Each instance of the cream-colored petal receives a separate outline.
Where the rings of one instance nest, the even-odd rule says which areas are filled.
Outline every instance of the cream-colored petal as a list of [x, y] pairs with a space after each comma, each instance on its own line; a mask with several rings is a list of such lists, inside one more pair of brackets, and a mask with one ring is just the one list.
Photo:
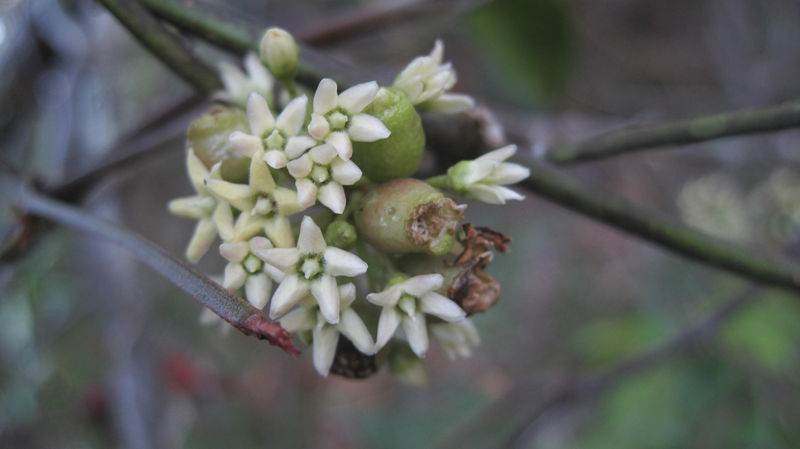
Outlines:
[[333, 212], [340, 215], [344, 210], [346, 205], [346, 196], [343, 188], [338, 182], [333, 181], [325, 184], [319, 188], [318, 197], [319, 202], [326, 206]]
[[391, 133], [389, 129], [376, 117], [366, 114], [359, 114], [352, 117], [348, 129], [348, 133], [352, 141], [367, 142], [371, 142], [387, 138]]
[[219, 201], [212, 215], [212, 221], [216, 227], [218, 233], [223, 240], [232, 240], [234, 236], [234, 222], [232, 209], [228, 203]]
[[178, 198], [171, 200], [168, 204], [168, 209], [172, 214], [186, 218], [199, 219], [209, 216], [216, 206], [216, 200], [212, 197], [196, 195], [194, 196]]
[[334, 277], [326, 274], [311, 283], [311, 291], [320, 308], [320, 312], [328, 323], [335, 324], [339, 322], [339, 315], [340, 305], [339, 301], [338, 288]]
[[315, 147], [311, 149], [308, 153], [309, 157], [317, 164], [322, 165], [327, 165], [337, 157], [337, 152], [335, 148], [331, 145], [327, 144], [323, 144]]
[[496, 184], [503, 185], [514, 184], [526, 178], [530, 175], [530, 169], [521, 165], [513, 163], [502, 163], [492, 171], [490, 175], [485, 178], [482, 182], [489, 184]]
[[325, 271], [334, 276], [343, 276], [352, 277], [360, 275], [366, 272], [368, 267], [366, 262], [353, 253], [334, 247], [327, 247], [324, 251]]
[[366, 355], [370, 355], [374, 354], [374, 348], [375, 344], [372, 337], [363, 321], [353, 309], [347, 309], [341, 312], [340, 322], [337, 326], [340, 332], [351, 341], [358, 350]]
[[265, 262], [285, 272], [293, 273], [299, 260], [299, 253], [296, 248], [274, 248], [272, 249], [253, 249], [253, 254], [254, 254]]
[[311, 158], [308, 154], [305, 154], [293, 160], [287, 164], [287, 168], [291, 176], [292, 176], [296, 179], [306, 178], [310, 174], [313, 167], [313, 162]]
[[303, 155], [308, 149], [316, 145], [316, 140], [308, 136], [293, 136], [288, 139], [285, 148], [286, 157], [290, 160], [296, 159]]
[[290, 221], [286, 216], [276, 215], [266, 221], [264, 227], [264, 231], [276, 247], [281, 248], [293, 248], [295, 243]]
[[265, 98], [256, 92], [252, 92], [248, 98], [247, 107], [247, 117], [251, 132], [257, 136], [262, 136], [268, 131], [273, 129], [275, 125], [275, 121], [273, 115]]
[[517, 145], [511, 144], [500, 148], [487, 153], [483, 155], [476, 159], [476, 161], [481, 160], [490, 160], [500, 162], [504, 161], [512, 156], [516, 153], [517, 149]]
[[461, 320], [466, 316], [465, 312], [454, 302], [448, 298], [440, 294], [434, 292], [430, 292], [420, 297], [421, 309], [427, 314], [434, 315], [446, 321], [453, 322]]
[[339, 291], [340, 305], [342, 309], [348, 308], [351, 304], [356, 298], [356, 286], [352, 283], [348, 283], [339, 286]]
[[330, 130], [330, 125], [327, 119], [321, 115], [317, 114], [312, 114], [311, 119], [307, 128], [308, 134], [312, 137], [317, 140], [322, 140], [329, 134]]
[[286, 156], [282, 150], [271, 149], [265, 152], [263, 160], [268, 166], [273, 168], [278, 169], [282, 168], [286, 166], [288, 161]]
[[306, 331], [313, 329], [316, 323], [316, 312], [315, 310], [303, 307], [300, 307], [289, 312], [280, 319], [280, 325], [287, 331], [291, 333]]
[[266, 156], [262, 159], [260, 156], [264, 153], [257, 151], [251, 161], [249, 171], [249, 184], [251, 189], [263, 193], [269, 193], [273, 191], [276, 185], [271, 172], [266, 162]]
[[248, 134], [238, 130], [231, 132], [228, 140], [233, 144], [236, 150], [241, 154], [248, 157], [252, 157], [255, 153], [263, 150], [263, 146], [262, 139], [254, 135]]
[[344, 160], [349, 160], [352, 156], [353, 150], [352, 143], [348, 134], [343, 131], [338, 131], [330, 133], [325, 139], [325, 142], [335, 148], [339, 157]]
[[337, 92], [338, 88], [336, 82], [329, 78], [323, 78], [320, 82], [314, 96], [313, 103], [313, 112], [316, 114], [324, 114], [332, 110], [337, 104], [338, 97]]
[[401, 321], [401, 316], [394, 307], [384, 307], [381, 312], [379, 319], [376, 343], [374, 352], [376, 352], [385, 346], [394, 335]]
[[410, 295], [416, 297], [420, 297], [426, 293], [437, 290], [442, 286], [444, 278], [441, 274], [435, 273], [434, 274], [418, 275], [408, 279], [399, 284], [401, 289]]
[[213, 221], [209, 219], [203, 219], [198, 221], [195, 228], [189, 244], [186, 251], [186, 257], [190, 262], [195, 263], [206, 253], [215, 239], [217, 234], [217, 230]]
[[287, 276], [280, 284], [274, 293], [271, 301], [269, 314], [271, 319], [275, 319], [285, 314], [307, 294], [309, 290], [309, 284], [305, 281], [296, 276]]
[[279, 116], [275, 126], [287, 136], [296, 136], [300, 131], [306, 118], [307, 98], [304, 94], [289, 102]]
[[297, 201], [302, 207], [306, 208], [312, 206], [316, 202], [317, 196], [317, 187], [309, 178], [304, 178], [296, 180], [295, 184], [297, 192]]
[[334, 180], [340, 184], [349, 186], [354, 184], [360, 180], [362, 176], [362, 171], [353, 161], [338, 159], [332, 162], [331, 167], [331, 173]]
[[264, 273], [258, 273], [248, 277], [245, 283], [245, 292], [247, 300], [255, 307], [262, 310], [268, 302], [272, 287], [272, 280]]
[[415, 319], [405, 318], [402, 321], [402, 327], [412, 350], [417, 356], [421, 358], [425, 356], [429, 346], [428, 334], [427, 333], [425, 315], [419, 310], [414, 318]]
[[200, 192], [204, 192], [204, 182], [209, 176], [209, 171], [205, 165], [196, 155], [193, 149], [189, 148], [187, 151], [187, 155], [186, 164], [189, 177], [195, 191]]
[[501, 186], [478, 184], [474, 184], [467, 189], [467, 196], [489, 204], [499, 204], [497, 205], [505, 204], [506, 200], [503, 189]]
[[378, 91], [379, 87], [378, 82], [373, 81], [369, 82], [363, 83], [354, 86], [342, 92], [338, 97], [338, 104], [346, 111], [350, 114], [357, 114], [364, 110], [374, 99]]
[[238, 242], [228, 242], [222, 243], [219, 247], [219, 251], [222, 256], [229, 261], [240, 263], [246, 258], [250, 251], [250, 246], [247, 242], [242, 241]]
[[323, 376], [327, 376], [335, 356], [339, 338], [339, 332], [335, 326], [326, 325], [322, 324], [315, 327], [313, 331], [313, 364], [318, 373]]
[[231, 262], [226, 265], [224, 272], [223, 287], [229, 291], [234, 291], [243, 286], [247, 278], [247, 274], [242, 264]]
[[252, 209], [254, 192], [250, 186], [245, 184], [237, 184], [226, 181], [209, 179], [206, 184], [207, 188], [219, 197], [229, 202], [235, 207], [241, 210], [247, 210]]
[[248, 242], [249, 249], [255, 253], [255, 251], [262, 251], [274, 248], [274, 246], [268, 238], [260, 236], [251, 238]]
[[320, 229], [311, 217], [307, 216], [304, 216], [301, 222], [300, 230], [297, 244], [297, 248], [301, 254], [322, 254], [327, 247], [324, 237]]
[[463, 112], [473, 108], [475, 104], [474, 100], [471, 96], [463, 94], [456, 94], [444, 93], [437, 98], [427, 101], [422, 105], [422, 109], [426, 111], [448, 114], [454, 114]]
[[376, 305], [387, 307], [394, 307], [397, 303], [403, 293], [402, 289], [395, 286], [393, 286], [382, 291], [368, 294], [366, 298], [370, 302]]

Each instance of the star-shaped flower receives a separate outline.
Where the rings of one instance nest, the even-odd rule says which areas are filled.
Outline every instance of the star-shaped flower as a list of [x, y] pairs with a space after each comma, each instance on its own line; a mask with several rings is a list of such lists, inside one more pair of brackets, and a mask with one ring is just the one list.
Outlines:
[[509, 145], [488, 153], [474, 160], [460, 162], [448, 169], [447, 176], [448, 187], [470, 198], [493, 204], [504, 204], [508, 200], [521, 200], [525, 197], [503, 186], [516, 183], [528, 177], [530, 173], [529, 169], [521, 165], [504, 161], [514, 155], [517, 149], [516, 145]]
[[472, 348], [480, 343], [480, 337], [474, 324], [468, 318], [460, 321], [452, 323], [439, 323], [430, 325], [429, 330], [447, 354], [449, 358], [454, 359], [458, 357], [467, 357], [471, 356]]
[[263, 150], [257, 149], [251, 156], [248, 184], [238, 184], [219, 179], [208, 180], [207, 187], [212, 193], [243, 212], [237, 219], [235, 232], [227, 239], [246, 240], [255, 235], [262, 229], [275, 246], [282, 247], [291, 247], [295, 245], [289, 221], [287, 217], [304, 209], [297, 202], [296, 193], [292, 190], [276, 185], [269, 168], [263, 160]]
[[340, 299], [336, 281], [337, 276], [353, 277], [365, 273], [368, 265], [356, 255], [341, 249], [327, 246], [322, 233], [311, 217], [305, 216], [302, 221], [296, 248], [281, 248], [256, 250], [255, 254], [269, 264], [278, 268], [286, 275], [273, 295], [270, 307], [270, 317], [274, 319], [282, 316], [310, 292], [319, 306], [321, 313], [328, 323], [335, 324], [339, 322]]
[[362, 172], [355, 163], [349, 160], [345, 160], [338, 156], [335, 148], [329, 144], [323, 144], [313, 148], [305, 154], [289, 163], [287, 167], [289, 172], [296, 180], [297, 200], [301, 207], [310, 207], [318, 200], [336, 214], [341, 214], [344, 210], [346, 203], [346, 198], [343, 186], [355, 184], [362, 176]]
[[474, 106], [474, 100], [468, 95], [447, 93], [455, 84], [457, 80], [456, 74], [450, 63], [442, 63], [444, 47], [441, 40], [437, 40], [433, 49], [429, 55], [415, 58], [395, 79], [394, 86], [404, 91], [412, 103], [423, 109], [436, 112], [453, 113], [461, 112]]
[[249, 157], [254, 157], [257, 153], [269, 166], [277, 169], [285, 166], [288, 161], [297, 157], [316, 144], [315, 140], [308, 136], [300, 134], [306, 117], [307, 98], [303, 95], [290, 101], [276, 119], [264, 97], [254, 92], [249, 97], [247, 103], [247, 116], [250, 130], [250, 134], [239, 131], [234, 131], [229, 138], [239, 152]]
[[220, 253], [228, 262], [224, 271], [223, 287], [230, 291], [235, 291], [244, 286], [246, 299], [257, 308], [262, 309], [268, 302], [272, 287], [272, 278], [281, 279], [284, 275], [278, 270], [265, 263], [253, 254], [253, 251], [274, 248], [269, 239], [258, 236], [247, 241], [227, 242], [220, 245], [219, 249]]
[[280, 321], [281, 326], [291, 333], [312, 331], [313, 351], [313, 361], [316, 369], [322, 376], [327, 376], [334, 358], [340, 334], [349, 339], [358, 350], [367, 355], [372, 355], [374, 351], [374, 341], [362, 319], [350, 306], [356, 298], [356, 289], [354, 284], [348, 283], [338, 287], [340, 302], [340, 319], [338, 323], [332, 324], [327, 321], [312, 298], [307, 298], [309, 303], [286, 314]]
[[230, 206], [227, 202], [218, 200], [205, 185], [206, 180], [221, 180], [220, 169], [221, 165], [217, 164], [210, 172], [190, 147], [187, 151], [186, 165], [190, 180], [196, 192], [194, 196], [183, 197], [172, 200], [168, 206], [171, 213], [187, 218], [198, 220], [192, 237], [186, 251], [186, 256], [189, 261], [196, 262], [206, 253], [216, 237], [218, 233], [224, 238], [229, 237], [233, 231], [233, 216]]
[[448, 322], [455, 322], [461, 320], [465, 317], [465, 312], [454, 302], [448, 298], [436, 292], [443, 285], [443, 276], [439, 274], [426, 274], [412, 277], [390, 286], [381, 292], [368, 294], [366, 299], [372, 303], [383, 307], [379, 320], [376, 347], [376, 351], [384, 346], [396, 332], [397, 328], [401, 325], [404, 332], [414, 353], [421, 357], [426, 353], [429, 345], [425, 314], [434, 315]]
[[352, 155], [352, 141], [371, 142], [387, 138], [391, 133], [387, 127], [376, 117], [362, 112], [374, 99], [377, 94], [379, 87], [375, 81], [356, 85], [339, 94], [336, 82], [326, 77], [319, 84], [313, 99], [313, 110], [308, 128], [309, 135], [318, 141], [323, 141], [333, 146], [342, 160], [349, 160]]
[[244, 59], [245, 74], [239, 67], [224, 61], [219, 64], [219, 70], [224, 89], [214, 94], [214, 99], [244, 107], [247, 102], [249, 95], [253, 92], [260, 94], [271, 102], [274, 79], [261, 62], [258, 56], [253, 53], [248, 53]]

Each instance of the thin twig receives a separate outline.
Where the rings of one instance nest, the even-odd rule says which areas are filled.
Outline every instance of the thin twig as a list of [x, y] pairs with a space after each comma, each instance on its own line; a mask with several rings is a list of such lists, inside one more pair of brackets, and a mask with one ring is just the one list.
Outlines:
[[606, 371], [571, 383], [555, 390], [542, 394], [539, 384], [526, 384], [516, 387], [495, 403], [485, 409], [477, 416], [451, 434], [439, 448], [457, 448], [470, 447], [470, 441], [474, 440], [491, 428], [498, 426], [498, 419], [514, 419], [512, 425], [516, 427], [502, 446], [493, 440], [491, 447], [502, 447], [511, 448], [526, 447], [525, 443], [532, 437], [541, 419], [550, 412], [562, 407], [592, 400], [617, 386], [623, 381], [669, 361], [674, 357], [714, 336], [721, 326], [738, 312], [758, 298], [756, 286], [750, 285], [741, 290], [702, 320], [659, 345], [624, 359]]
[[261, 310], [255, 308], [242, 298], [228, 292], [220, 286], [186, 264], [174, 258], [155, 244], [132, 232], [124, 229], [113, 223], [98, 218], [79, 209], [46, 197], [27, 188], [23, 188], [18, 201], [18, 207], [25, 212], [45, 218], [107, 240], [120, 246], [131, 252], [139, 261], [147, 265], [200, 302], [246, 335], [254, 336], [265, 340], [291, 354], [300, 353], [292, 344], [291, 335], [277, 323], [268, 321]]
[[719, 268], [759, 283], [788, 289], [800, 294], [800, 267], [793, 264], [775, 261], [732, 243], [727, 243], [634, 205], [614, 194], [582, 186], [571, 177], [540, 163], [532, 162], [528, 164], [531, 169], [530, 177], [522, 183], [524, 187], [544, 198], [578, 213], [598, 220], [612, 227], [644, 239], [672, 252], [682, 255], [706, 265]]
[[221, 83], [215, 71], [210, 68], [199, 59], [172, 34], [167, 31], [147, 10], [135, 0], [97, 0], [123, 24], [137, 40], [174, 72], [200, 92], [208, 93], [221, 87]]
[[612, 157], [625, 153], [668, 146], [678, 146], [706, 141], [723, 137], [764, 133], [798, 127], [800, 126], [800, 102], [795, 101], [778, 106], [718, 114], [686, 120], [662, 123], [646, 126], [624, 128], [599, 135], [580, 142], [556, 146], [547, 153], [547, 160], [557, 164], [570, 164]]

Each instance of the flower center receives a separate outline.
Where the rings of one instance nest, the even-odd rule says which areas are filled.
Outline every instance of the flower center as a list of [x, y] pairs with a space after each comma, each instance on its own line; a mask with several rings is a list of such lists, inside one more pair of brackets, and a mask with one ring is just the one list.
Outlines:
[[251, 254], [244, 260], [243, 265], [246, 270], [249, 274], [254, 274], [261, 270], [263, 263], [259, 258]]
[[299, 270], [307, 280], [311, 280], [317, 277], [323, 273], [323, 263], [321, 255], [308, 255], [301, 260], [299, 264]]
[[331, 129], [336, 130], [343, 129], [348, 121], [348, 116], [340, 111], [335, 111], [327, 114], [327, 119], [330, 125]]
[[269, 216], [276, 211], [278, 206], [277, 203], [272, 196], [261, 196], [257, 199], [252, 211], [253, 215], [257, 214], [260, 215]]
[[272, 131], [269, 135], [264, 138], [264, 143], [267, 149], [282, 149], [287, 141], [278, 129]]
[[412, 296], [408, 294], [403, 294], [397, 304], [397, 307], [407, 314], [410, 318], [414, 318], [416, 312], [417, 306], [417, 298]]
[[322, 184], [330, 178], [329, 168], [325, 166], [315, 164], [315, 165], [310, 174], [310, 178], [318, 184]]

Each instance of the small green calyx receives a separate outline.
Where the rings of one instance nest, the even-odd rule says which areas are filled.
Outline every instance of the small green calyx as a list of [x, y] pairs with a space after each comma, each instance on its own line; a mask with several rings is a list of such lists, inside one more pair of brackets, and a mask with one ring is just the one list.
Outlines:
[[326, 227], [324, 235], [326, 241], [329, 245], [344, 249], [350, 249], [355, 245], [357, 238], [357, 232], [355, 226], [344, 220], [337, 219], [332, 222]]
[[447, 183], [449, 188], [456, 192], [463, 192], [467, 190], [468, 186], [464, 181], [466, 179], [469, 172], [472, 161], [461, 161], [449, 168], [447, 172]]
[[264, 140], [265, 148], [270, 149], [282, 149], [286, 143], [286, 139], [281, 135], [280, 131], [274, 129]]
[[229, 137], [232, 132], [237, 130], [247, 132], [248, 126], [245, 112], [236, 108], [219, 106], [215, 106], [206, 113], [192, 122], [187, 130], [187, 143], [189, 147], [194, 149], [195, 153], [202, 162], [209, 168], [222, 160], [221, 176], [225, 179], [232, 182], [246, 182], [248, 177], [249, 159], [237, 152], [235, 148], [229, 141]]
[[339, 130], [344, 129], [348, 122], [348, 116], [340, 111], [335, 111], [326, 116], [332, 131], [333, 130]]
[[391, 87], [380, 89], [374, 101], [363, 112], [376, 117], [392, 132], [388, 138], [372, 142], [353, 142], [354, 151], [352, 158], [367, 177], [377, 183], [410, 176], [418, 169], [426, 141], [420, 117], [404, 92], [396, 88]]

